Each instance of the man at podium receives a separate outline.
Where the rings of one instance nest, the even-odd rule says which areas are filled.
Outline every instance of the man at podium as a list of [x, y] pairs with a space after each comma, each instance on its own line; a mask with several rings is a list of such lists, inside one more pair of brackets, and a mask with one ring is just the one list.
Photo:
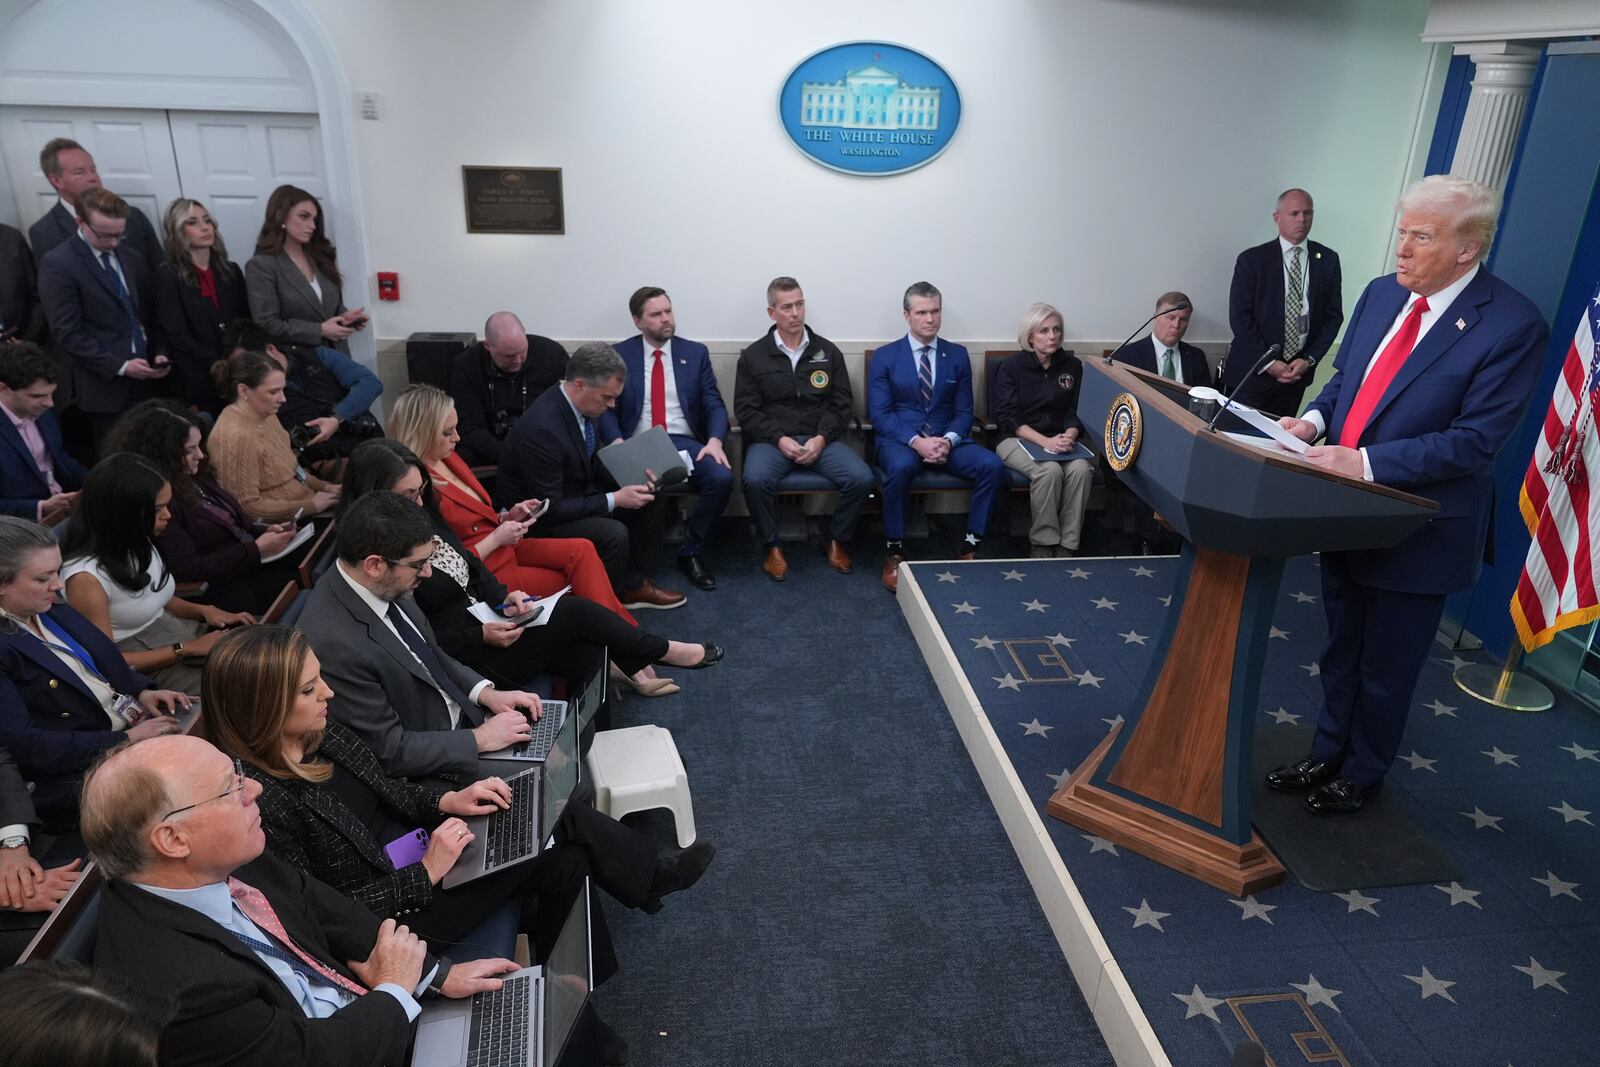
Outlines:
[[1370, 282], [1352, 313], [1332, 378], [1301, 418], [1285, 417], [1280, 424], [1307, 442], [1326, 437], [1304, 457], [1324, 469], [1389, 485], [1439, 502], [1434, 520], [1392, 549], [1323, 553], [1320, 570], [1330, 639], [1319, 664], [1325, 700], [1310, 754], [1267, 775], [1267, 786], [1283, 792], [1307, 792], [1307, 806], [1320, 816], [1356, 813], [1380, 786], [1396, 755], [1417, 681], [1437, 629], [1447, 594], [1471, 587], [1477, 576], [1489, 525], [1495, 457], [1523, 417], [1541, 370], [1549, 329], [1533, 303], [1482, 267], [1496, 228], [1501, 198], [1492, 188], [1462, 179], [1435, 174], [1412, 185], [1401, 198], [1396, 272]]

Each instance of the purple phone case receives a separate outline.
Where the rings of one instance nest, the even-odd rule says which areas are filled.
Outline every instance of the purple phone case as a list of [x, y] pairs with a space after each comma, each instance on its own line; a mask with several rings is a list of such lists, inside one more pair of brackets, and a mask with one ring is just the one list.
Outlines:
[[419, 828], [389, 842], [384, 847], [385, 852], [397, 870], [421, 861], [428, 847], [429, 835], [426, 830]]

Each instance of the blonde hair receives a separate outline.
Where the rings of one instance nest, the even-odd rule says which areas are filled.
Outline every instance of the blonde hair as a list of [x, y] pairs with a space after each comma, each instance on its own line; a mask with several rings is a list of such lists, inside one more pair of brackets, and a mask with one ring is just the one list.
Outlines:
[[388, 419], [388, 437], [404, 445], [419, 457], [424, 457], [432, 450], [431, 446], [441, 432], [448, 416], [454, 407], [454, 400], [443, 390], [429, 384], [414, 384], [401, 392], [390, 409]]
[[1451, 217], [1453, 236], [1479, 244], [1478, 261], [1485, 259], [1496, 233], [1501, 204], [1500, 194], [1490, 187], [1468, 179], [1447, 175], [1430, 175], [1415, 182], [1401, 195], [1397, 206], [1401, 215], [1417, 210]]
[[1064, 318], [1057, 308], [1047, 303], [1039, 302], [1030, 306], [1025, 313], [1019, 327], [1018, 340], [1020, 348], [1024, 351], [1032, 352], [1031, 335], [1042, 326], [1052, 316], [1064, 322]]

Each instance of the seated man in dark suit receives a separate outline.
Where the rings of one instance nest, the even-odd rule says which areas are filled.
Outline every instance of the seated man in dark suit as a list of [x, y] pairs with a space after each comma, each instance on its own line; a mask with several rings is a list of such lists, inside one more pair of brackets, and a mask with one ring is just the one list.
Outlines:
[[658, 425], [666, 429], [675, 447], [688, 452], [695, 464], [688, 482], [697, 495], [678, 554], [678, 566], [695, 586], [703, 590], [715, 589], [715, 580], [700, 555], [713, 522], [721, 515], [732, 492], [732, 472], [723, 444], [730, 430], [727, 414], [704, 344], [677, 336], [671, 298], [659, 287], [642, 287], [629, 300], [629, 312], [641, 333], [614, 346], [627, 368], [624, 390], [615, 408], [600, 417], [601, 443], [634, 436]]
[[[49, 252], [78, 233], [77, 199], [85, 190], [103, 188], [93, 157], [74, 140], [58, 137], [47, 143], [41, 151], [39, 159], [41, 171], [59, 196], [56, 204], [30, 227], [28, 238], [36, 261], [40, 263]], [[163, 245], [154, 227], [141, 210], [130, 206], [125, 242], [128, 250], [138, 255], [152, 276], [163, 260]]]
[[43, 307], [38, 297], [36, 263], [21, 232], [12, 227], [0, 223], [0, 342], [11, 339], [43, 343], [46, 336], [46, 322]]
[[471, 345], [453, 360], [450, 391], [455, 403], [461, 440], [457, 449], [470, 464], [498, 464], [505, 438], [532, 401], [563, 379], [569, 358], [563, 346], [550, 338], [526, 333], [522, 322], [509, 310], [493, 313], [484, 324], [484, 339]]
[[[77, 881], [79, 861], [75, 860], [58, 867], [45, 869], [36, 858], [32, 829], [40, 824], [26, 784], [8, 751], [0, 748], [0, 967], [9, 966], [26, 946], [44, 920]], [[56, 838], [54, 855], [70, 852], [70, 838]]]
[[1151, 325], [1151, 333], [1120, 348], [1112, 355], [1115, 360], [1190, 386], [1212, 385], [1213, 376], [1204, 351], [1183, 341], [1192, 316], [1192, 303], [1183, 292], [1169, 291], [1159, 297], [1155, 306], [1157, 314]]
[[83, 836], [108, 881], [101, 895], [93, 965], [96, 971], [120, 980], [169, 1017], [162, 1044], [164, 1062], [175, 1064], [404, 1064], [422, 994], [461, 998], [501, 986], [496, 976], [518, 968], [512, 960], [488, 959], [459, 964], [432, 955], [405, 926], [384, 920], [324, 884], [267, 854], [256, 800], [262, 787], [241, 773], [238, 763], [199, 738], [175, 735], [118, 748], [93, 769], [84, 785]]
[[154, 314], [153, 275], [141, 256], [120, 244], [130, 225], [131, 207], [118, 196], [98, 187], [84, 190], [78, 197], [79, 229], [77, 236], [56, 246], [40, 263], [39, 287], [55, 343], [70, 355], [77, 406], [88, 416], [97, 446], [121, 412], [140, 401], [166, 392], [158, 387], [172, 370]]
[[655, 586], [650, 576], [656, 566], [663, 537], [664, 506], [649, 485], [616, 486], [595, 455], [600, 441], [599, 419], [621, 397], [627, 372], [623, 360], [608, 344], [592, 343], [580, 347], [569, 362], [565, 380], [536, 399], [508, 435], [500, 462], [497, 495], [505, 501], [548, 500], [548, 512], [530, 529], [531, 536], [581, 538], [593, 542], [621, 602], [628, 608], [677, 608], [685, 602], [684, 594]]
[[532, 729], [523, 709], [539, 715], [539, 697], [519, 691], [503, 691], [438, 649], [434, 632], [410, 594], [425, 575], [434, 546], [432, 525], [424, 511], [393, 492], [371, 492], [340, 512], [335, 533], [337, 562], [317, 581], [298, 624], [322, 663], [322, 673], [334, 691], [329, 714], [355, 732], [377, 754], [388, 775], [465, 782], [478, 779], [477, 756], [528, 739]]
[[86, 474], [85, 467], [66, 451], [60, 429], [52, 410], [56, 388], [56, 363], [44, 350], [29, 342], [0, 343], [0, 414], [0, 484], [0, 513], [31, 519], [55, 527], [71, 513]]

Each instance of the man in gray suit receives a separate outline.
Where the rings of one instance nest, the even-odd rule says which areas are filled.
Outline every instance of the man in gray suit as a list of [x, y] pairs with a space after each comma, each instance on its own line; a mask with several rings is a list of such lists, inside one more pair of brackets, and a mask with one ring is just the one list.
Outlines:
[[393, 492], [372, 492], [355, 501], [338, 517], [335, 565], [317, 582], [298, 624], [321, 661], [321, 673], [333, 690], [329, 714], [361, 736], [391, 775], [467, 782], [476, 779], [478, 755], [527, 740], [532, 726], [524, 710], [537, 718], [541, 709], [537, 695], [494, 689], [490, 682], [441, 651], [430, 626], [410, 595], [426, 573], [434, 546], [432, 526], [424, 511]]
[[[30, 227], [28, 237], [35, 260], [41, 263], [48, 252], [78, 232], [77, 197], [89, 188], [103, 188], [93, 157], [75, 141], [67, 138], [56, 138], [46, 144], [39, 155], [41, 171], [58, 194], [58, 200], [47, 213]], [[149, 219], [138, 208], [130, 208], [126, 238], [127, 250], [139, 255], [152, 276], [164, 258], [163, 245]]]

